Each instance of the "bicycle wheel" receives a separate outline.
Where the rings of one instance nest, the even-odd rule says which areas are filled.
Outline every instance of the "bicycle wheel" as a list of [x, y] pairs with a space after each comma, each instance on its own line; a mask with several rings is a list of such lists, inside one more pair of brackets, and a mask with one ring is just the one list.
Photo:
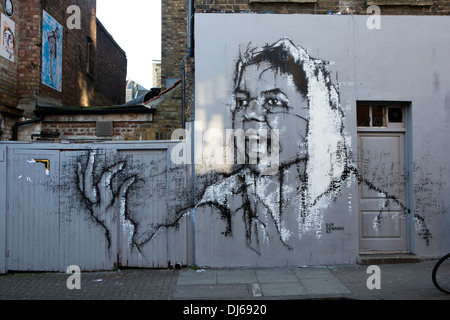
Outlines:
[[436, 288], [445, 293], [450, 294], [450, 253], [440, 259], [433, 268], [432, 277], [433, 282], [436, 287]]

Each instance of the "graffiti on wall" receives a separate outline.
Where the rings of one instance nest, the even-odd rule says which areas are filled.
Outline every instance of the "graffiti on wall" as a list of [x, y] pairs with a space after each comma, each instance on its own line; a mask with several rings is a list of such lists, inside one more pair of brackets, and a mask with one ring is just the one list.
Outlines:
[[[245, 158], [244, 163], [237, 161], [229, 172], [215, 172], [197, 177], [198, 182], [197, 208], [210, 208], [213, 213], [218, 213], [225, 222], [224, 236], [241, 236], [233, 233], [233, 221], [244, 224], [243, 236], [247, 247], [261, 255], [261, 244], [279, 240], [290, 251], [296, 239], [307, 233], [312, 233], [316, 239], [321, 239], [325, 233], [346, 229], [324, 221], [323, 210], [333, 204], [344, 187], [356, 183], [376, 193], [384, 201], [375, 220], [374, 228], [382, 229], [384, 213], [390, 209], [383, 204], [391, 203], [400, 208], [402, 220], [412, 212], [405, 202], [391, 191], [393, 182], [388, 175], [386, 180], [376, 182], [362, 175], [353, 159], [351, 138], [345, 134], [344, 117], [338, 86], [333, 83], [329, 67], [330, 63], [313, 57], [302, 47], [294, 44], [290, 39], [283, 38], [273, 43], [258, 48], [250, 43], [241, 49], [235, 64], [232, 92], [232, 101], [229, 106], [232, 128], [236, 132], [235, 137], [240, 139], [242, 132], [248, 133], [245, 143], [232, 144], [235, 159]], [[431, 234], [422, 213], [416, 211], [414, 215], [418, 231], [428, 244]], [[264, 174], [268, 163], [260, 159], [270, 157], [274, 150], [280, 155], [275, 174]], [[262, 131], [266, 133], [262, 139], [257, 133]], [[271, 131], [276, 131], [276, 135], [271, 135]]]
[[[291, 249], [290, 238], [296, 233], [301, 234], [312, 230], [319, 239], [322, 234], [323, 219], [319, 209], [327, 206], [335, 195], [339, 193], [343, 180], [349, 179], [352, 171], [349, 167], [348, 142], [344, 135], [343, 112], [340, 106], [339, 95], [327, 69], [327, 62], [310, 56], [302, 47], [294, 45], [289, 39], [281, 39], [275, 43], [261, 47], [254, 47], [250, 44], [244, 48], [237, 59], [232, 91], [233, 101], [230, 107], [233, 129], [249, 133], [249, 138], [259, 142], [248, 143], [240, 150], [235, 144], [234, 151], [238, 156], [243, 155], [248, 161], [233, 166], [231, 174], [217, 174], [217, 182], [211, 182], [201, 191], [197, 207], [212, 207], [219, 210], [221, 217], [227, 221], [225, 235], [229, 236], [233, 233], [231, 220], [237, 216], [242, 216], [245, 226], [245, 240], [248, 247], [259, 254], [261, 242], [279, 238], [286, 248]], [[271, 155], [275, 147], [279, 153], [279, 161], [276, 173], [269, 175], [263, 174], [267, 164], [262, 161], [251, 161], [255, 154]], [[287, 213], [297, 215], [298, 226], [287, 225], [284, 218]], [[265, 130], [269, 139], [263, 139], [262, 143], [253, 135], [260, 130]], [[276, 129], [277, 135], [271, 134]]]
[[15, 22], [2, 13], [1, 14], [1, 19], [0, 23], [1, 35], [0, 52], [0, 56], [5, 58], [14, 63], [16, 54], [15, 51], [15, 45], [16, 41], [15, 34]]
[[[390, 192], [388, 180], [381, 184], [362, 176], [353, 161], [351, 139], [345, 134], [344, 115], [337, 87], [332, 82], [327, 62], [310, 56], [303, 48], [294, 44], [288, 39], [281, 39], [275, 43], [261, 47], [255, 47], [250, 44], [242, 48], [235, 65], [232, 92], [232, 101], [229, 106], [230, 122], [234, 131], [246, 134], [245, 144], [233, 143], [233, 154], [245, 161], [237, 161], [229, 171], [212, 171], [196, 175], [195, 210], [216, 213], [224, 223], [225, 228], [222, 233], [226, 237], [242, 237], [246, 247], [260, 255], [262, 244], [268, 245], [274, 241], [279, 242], [290, 251], [304, 234], [311, 234], [317, 239], [335, 232], [347, 230], [345, 226], [324, 220], [323, 211], [334, 203], [344, 187], [349, 187], [354, 183], [361, 184], [399, 206], [404, 215], [409, 214], [411, 210], [397, 196]], [[167, 217], [159, 221], [148, 222], [142, 217], [149, 213], [143, 209], [142, 194], [152, 194], [156, 190], [165, 190], [165, 171], [148, 164], [138, 163], [131, 159], [107, 163], [98, 161], [94, 151], [78, 158], [76, 172], [77, 190], [92, 220], [102, 228], [110, 246], [114, 229], [112, 208], [119, 208], [120, 223], [124, 232], [129, 235], [128, 245], [139, 250], [152, 241], [159, 231], [178, 227], [178, 222], [193, 208], [188, 200], [187, 192], [182, 183], [174, 184], [174, 189], [169, 191], [176, 205], [168, 208]], [[414, 217], [421, 235], [428, 242], [432, 235], [423, 216], [416, 211]], [[276, 170], [267, 175], [268, 163], [261, 160], [272, 156], [275, 149], [279, 156]], [[383, 212], [387, 209], [381, 206], [376, 228], [381, 227]], [[139, 167], [150, 166], [150, 171], [143, 174]], [[267, 133], [262, 139], [254, 134], [262, 131]], [[181, 166], [176, 169], [184, 176], [186, 168]], [[160, 177], [151, 181], [150, 177]]]
[[[415, 176], [414, 191], [415, 204], [414, 209], [414, 217], [416, 228], [419, 237], [425, 241], [426, 246], [430, 246], [430, 242], [433, 237], [431, 230], [427, 227], [427, 223], [439, 216], [445, 215], [449, 213], [445, 206], [441, 197], [439, 197], [447, 185], [445, 179], [447, 168], [445, 168], [440, 165], [434, 165], [438, 169], [434, 172], [431, 172], [427, 165], [435, 162], [434, 156], [427, 152], [422, 157], [420, 160], [421, 163], [426, 163], [426, 166], [421, 165], [416, 162], [413, 163], [413, 168]], [[426, 144], [429, 144], [429, 137], [424, 138]]]
[[114, 177], [124, 169], [125, 163], [121, 162], [105, 168], [101, 171], [101, 175], [99, 179], [95, 177], [95, 152], [91, 151], [88, 158], [87, 162], [83, 167], [83, 163], [79, 160], [76, 174], [78, 191], [82, 198], [86, 208], [94, 222], [103, 228], [109, 247], [111, 246], [111, 233], [113, 229], [113, 223], [112, 216], [115, 208], [120, 207], [119, 211], [121, 224], [133, 234], [136, 228], [136, 224], [127, 212], [127, 201], [129, 189], [138, 180], [137, 176], [132, 176], [128, 177], [120, 184], [116, 190], [113, 190], [112, 182]]
[[[128, 248], [136, 249], [140, 254], [144, 254], [144, 246], [152, 240], [160, 231], [170, 228], [177, 228], [179, 221], [183, 216], [186, 206], [183, 185], [184, 168], [169, 168], [171, 176], [179, 190], [172, 190], [171, 195], [166, 195], [167, 171], [165, 156], [158, 159], [147, 157], [133, 159], [129, 156], [123, 156], [119, 161], [115, 160], [109, 161], [95, 150], [90, 150], [88, 155], [81, 155], [77, 157], [75, 170], [76, 182], [74, 186], [77, 191], [78, 198], [86, 210], [91, 222], [102, 229], [109, 248], [118, 229], [125, 238]], [[147, 204], [162, 203], [160, 207]], [[171, 212], [166, 214], [167, 209]]]
[[62, 80], [63, 38], [63, 27], [51, 16], [45, 11], [43, 11], [42, 46], [42, 83], [60, 92], [62, 89]]

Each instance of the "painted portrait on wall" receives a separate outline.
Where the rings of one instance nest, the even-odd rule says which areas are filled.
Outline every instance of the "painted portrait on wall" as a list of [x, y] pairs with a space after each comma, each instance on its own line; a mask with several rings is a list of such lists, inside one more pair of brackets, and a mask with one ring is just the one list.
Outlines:
[[5, 15], [2, 12], [1, 17], [1, 37], [0, 55], [5, 58], [12, 62], [16, 61], [15, 60], [15, 23]]
[[[365, 17], [359, 17], [359, 32], [367, 31], [356, 40], [353, 17], [268, 14], [262, 15], [225, 15], [198, 14], [196, 18], [195, 105], [194, 141], [195, 145], [195, 199], [192, 223], [195, 227], [197, 264], [211, 266], [278, 265], [324, 263], [355, 260], [365, 236], [365, 230], [402, 230], [403, 219], [413, 220], [418, 234], [409, 236], [425, 239], [427, 246], [431, 233], [426, 219], [392, 188], [380, 165], [374, 162], [375, 147], [368, 148], [372, 157], [362, 158], [357, 121], [357, 100], [395, 101], [410, 101], [412, 91], [403, 84], [398, 87], [394, 78], [388, 87], [385, 75], [393, 71], [391, 63], [386, 65], [381, 73], [372, 61], [387, 62], [373, 53], [373, 48], [385, 46], [384, 37], [374, 35], [366, 26]], [[260, 161], [267, 157], [279, 160], [272, 175], [263, 174], [268, 162]], [[361, 209], [366, 200], [362, 196], [375, 195], [369, 215]], [[422, 59], [422, 52], [396, 70], [405, 71]], [[401, 171], [404, 176], [397, 175], [395, 186], [403, 188], [408, 172]], [[364, 59], [356, 59], [356, 49], [365, 48], [362, 43], [369, 48]], [[383, 159], [382, 163], [388, 168], [397, 168], [396, 161]], [[372, 85], [375, 74], [380, 84], [374, 92]], [[220, 162], [224, 152], [231, 161]], [[404, 152], [404, 148], [395, 146], [396, 153]], [[368, 162], [376, 169], [369, 173]], [[396, 218], [391, 218], [394, 205]], [[381, 234], [375, 239], [388, 238]], [[268, 134], [258, 136], [259, 130]], [[399, 33], [407, 26], [399, 26]], [[273, 157], [274, 146], [278, 158]], [[277, 135], [271, 136], [271, 131], [277, 131]]]
[[12, 0], [3, 0], [3, 7], [6, 15], [11, 18], [14, 14], [14, 4]]
[[43, 11], [42, 47], [42, 83], [56, 90], [61, 92], [62, 88], [62, 54], [63, 32], [63, 27], [53, 18], [47, 12]]
[[316, 230], [316, 236], [320, 238], [323, 219], [319, 214], [318, 208], [333, 201], [334, 195], [340, 191], [340, 181], [350, 174], [345, 137], [342, 133], [343, 121], [338, 92], [331, 80], [327, 67], [327, 62], [310, 56], [305, 49], [285, 37], [275, 42], [259, 47], [249, 44], [241, 49], [236, 62], [231, 91], [232, 101], [230, 105], [231, 124], [234, 131], [239, 130], [246, 132], [264, 130], [268, 132], [276, 130], [278, 135], [272, 135], [263, 146], [259, 137], [254, 138], [260, 142], [254, 144], [254, 153], [272, 153], [275, 146], [279, 151], [279, 162], [275, 174], [264, 174], [265, 165], [262, 161], [250, 162], [252, 149], [250, 141], [244, 145], [242, 152], [235, 143], [235, 154], [244, 153], [245, 162], [234, 165], [232, 171], [223, 177], [219, 177], [203, 190], [197, 207], [212, 207], [220, 212], [223, 219], [227, 221], [226, 235], [232, 235], [233, 217], [239, 217], [244, 223], [244, 234], [247, 246], [257, 253], [261, 254], [261, 244], [278, 239], [286, 248], [290, 248], [295, 233], [301, 234], [308, 231]]

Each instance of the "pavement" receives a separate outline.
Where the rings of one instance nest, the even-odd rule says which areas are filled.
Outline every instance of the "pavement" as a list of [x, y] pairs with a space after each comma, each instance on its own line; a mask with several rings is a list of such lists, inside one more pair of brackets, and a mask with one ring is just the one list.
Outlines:
[[67, 283], [70, 275], [62, 273], [14, 273], [0, 276], [0, 300], [133, 300], [186, 301], [238, 301], [299, 300], [450, 300], [450, 296], [440, 292], [434, 286], [431, 279], [432, 270], [436, 260], [425, 260], [418, 263], [380, 264], [378, 271], [371, 271], [366, 265], [347, 265], [279, 268], [270, 268], [196, 269], [184, 268], [176, 270], [130, 269], [100, 272], [80, 272], [80, 289], [68, 289]]

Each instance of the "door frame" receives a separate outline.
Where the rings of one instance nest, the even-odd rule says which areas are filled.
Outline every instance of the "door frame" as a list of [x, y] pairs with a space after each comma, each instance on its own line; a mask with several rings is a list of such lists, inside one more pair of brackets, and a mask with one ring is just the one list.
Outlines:
[[[387, 133], [404, 132], [404, 148], [405, 184], [405, 189], [404, 193], [405, 199], [405, 211], [406, 218], [405, 225], [406, 249], [407, 253], [415, 254], [414, 220], [414, 183], [413, 174], [414, 170], [413, 159], [412, 109], [412, 103], [407, 101], [382, 101], [378, 100], [374, 101], [361, 100], [356, 102], [356, 107], [363, 105], [379, 106], [384, 105], [388, 109], [389, 107], [400, 106], [403, 108], [403, 125], [395, 124], [391, 125], [387, 118], [389, 113], [386, 111], [386, 127], [363, 127], [357, 126], [357, 137], [361, 133]], [[360, 245], [361, 219], [359, 207], [359, 197], [360, 189], [358, 186], [358, 250], [360, 254], [377, 253], [406, 253], [402, 250], [396, 251], [369, 251], [361, 250]], [[357, 149], [358, 147], [359, 139], [357, 138]]]

